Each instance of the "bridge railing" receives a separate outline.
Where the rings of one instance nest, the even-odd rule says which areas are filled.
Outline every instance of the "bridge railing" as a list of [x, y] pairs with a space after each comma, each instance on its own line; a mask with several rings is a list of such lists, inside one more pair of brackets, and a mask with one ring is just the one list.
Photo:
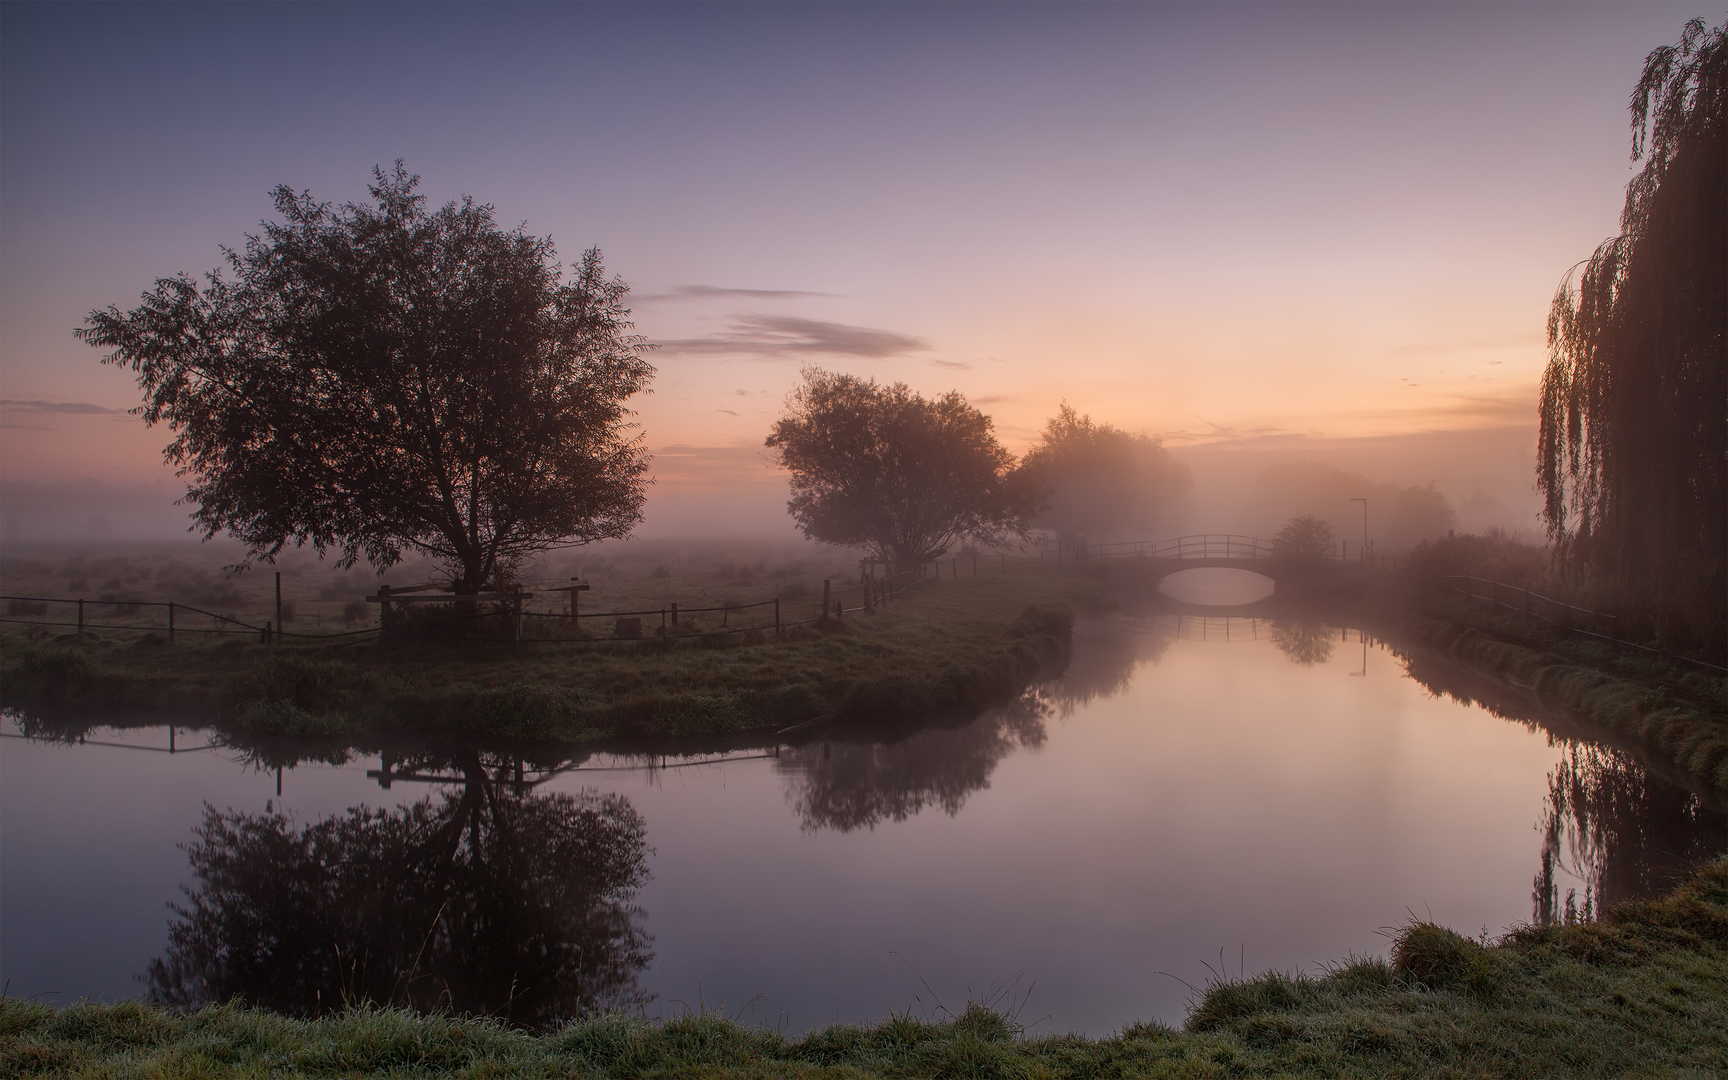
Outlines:
[[1270, 558], [1273, 553], [1273, 544], [1260, 538], [1239, 534], [1189, 534], [1171, 538], [1086, 545], [1085, 552], [1087, 556], [1104, 558], [1119, 557], [1167, 558], [1174, 559], [1228, 559], [1257, 560]]

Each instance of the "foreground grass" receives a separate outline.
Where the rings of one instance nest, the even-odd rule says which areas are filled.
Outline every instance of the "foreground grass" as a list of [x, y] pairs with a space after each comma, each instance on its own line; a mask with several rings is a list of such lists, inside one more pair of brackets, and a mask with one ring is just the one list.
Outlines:
[[1215, 985], [1198, 1000], [1183, 1031], [1145, 1023], [1100, 1040], [1074, 1036], [1028, 1037], [1010, 1018], [977, 1006], [946, 1023], [897, 1017], [874, 1027], [832, 1027], [793, 1039], [704, 1015], [662, 1022], [620, 1017], [584, 1020], [543, 1036], [511, 1031], [486, 1021], [360, 1008], [309, 1022], [228, 1006], [179, 1015], [138, 1003], [55, 1007], [0, 999], [0, 1075], [109, 1077], [346, 1076], [836, 1077], [1475, 1077], [1716, 1076], [1728, 1069], [1728, 858], [1709, 865], [1667, 898], [1619, 906], [1597, 923], [1522, 929], [1489, 946], [1423, 922], [1397, 934], [1390, 961], [1351, 959], [1316, 977], [1273, 974]]
[[1010, 574], [932, 583], [874, 614], [852, 616], [835, 626], [790, 628], [783, 638], [761, 635], [589, 646], [554, 643], [441, 645], [268, 648], [248, 641], [216, 646], [170, 646], [160, 641], [8, 637], [0, 661], [7, 703], [47, 715], [111, 720], [115, 711], [177, 710], [230, 729], [257, 734], [331, 736], [391, 731], [450, 732], [565, 739], [712, 734], [777, 729], [814, 720], [923, 720], [947, 710], [974, 708], [1005, 700], [1065, 655], [1070, 620], [1065, 606], [1100, 590], [1090, 578], [1044, 574]]

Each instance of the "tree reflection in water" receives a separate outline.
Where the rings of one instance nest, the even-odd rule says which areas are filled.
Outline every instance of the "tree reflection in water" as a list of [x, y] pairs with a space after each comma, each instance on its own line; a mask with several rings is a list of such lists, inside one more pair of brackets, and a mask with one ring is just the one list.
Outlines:
[[632, 899], [647, 877], [644, 820], [627, 799], [619, 795], [546, 793], [491, 779], [479, 754], [418, 765], [423, 770], [454, 767], [463, 779], [460, 788], [393, 809], [360, 806], [300, 828], [282, 813], [253, 814], [207, 808], [186, 849], [196, 880], [170, 926], [168, 951], [150, 964], [146, 978], [152, 999], [182, 1007], [237, 998], [273, 1010], [304, 1016], [359, 1002], [495, 1016], [523, 1027], [541, 1027], [570, 1016], [646, 1003], [634, 980], [652, 954]]
[[1275, 645], [1291, 662], [1304, 666], [1310, 666], [1325, 662], [1330, 659], [1334, 648], [1331, 629], [1327, 624], [1316, 622], [1276, 620], [1272, 628], [1271, 636]]
[[1482, 708], [1496, 716], [1545, 734], [1564, 754], [1548, 776], [1548, 789], [1539, 827], [1542, 837], [1539, 866], [1532, 886], [1532, 919], [1540, 923], [1586, 918], [1617, 902], [1657, 896], [1675, 886], [1697, 863], [1728, 850], [1728, 815], [1679, 785], [1652, 774], [1632, 754], [1594, 742], [1601, 730], [1568, 711], [1544, 706], [1533, 694], [1427, 648], [1399, 650], [1408, 674], [1437, 695]]
[[1159, 661], [1175, 635], [1167, 619], [1081, 620], [1074, 628], [1070, 659], [1061, 674], [1037, 687], [1039, 695], [1055, 706], [1064, 717], [1097, 699], [1110, 697], [1125, 691], [1138, 667]]
[[805, 830], [834, 829], [842, 832], [874, 827], [883, 821], [903, 821], [932, 805], [939, 806], [950, 816], [956, 815], [971, 794], [988, 786], [992, 770], [1012, 749], [1043, 745], [1049, 704], [1030, 693], [1007, 706], [989, 711], [963, 726], [924, 729], [892, 743], [830, 740], [783, 750], [776, 766], [788, 779], [788, 800], [795, 806]]
[[[1541, 828], [1543, 838], [1539, 870], [1532, 885], [1533, 919], [1540, 923], [1586, 918], [1620, 901], [1655, 896], [1672, 888], [1698, 863], [1728, 849], [1728, 817], [1705, 807], [1695, 794], [1653, 777], [1622, 751], [1585, 744], [1573, 744], [1549, 775], [1547, 803]], [[1561, 896], [1561, 874], [1575, 878], [1584, 888], [1569, 887]]]

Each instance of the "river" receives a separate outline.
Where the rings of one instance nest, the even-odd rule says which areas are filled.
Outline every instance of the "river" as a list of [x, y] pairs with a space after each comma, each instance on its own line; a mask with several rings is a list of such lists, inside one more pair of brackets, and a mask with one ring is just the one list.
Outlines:
[[702, 1009], [789, 1033], [903, 1012], [939, 1018], [978, 1000], [1012, 1012], [1035, 1033], [1107, 1033], [1143, 1019], [1180, 1023], [1190, 998], [1211, 979], [1270, 969], [1310, 972], [1352, 954], [1385, 955], [1388, 928], [1420, 917], [1475, 935], [1667, 887], [1689, 862], [1728, 848], [1721, 808], [1649, 775], [1621, 751], [1557, 738], [1535, 703], [1430, 657], [1417, 662], [1349, 625], [1150, 613], [1082, 619], [1068, 671], [1012, 704], [962, 725], [915, 730], [887, 742], [827, 733], [793, 745], [590, 750], [402, 744], [353, 748], [232, 744], [204, 729], [57, 727], [11, 713], [0, 728], [0, 979], [9, 994], [58, 1003], [146, 996], [187, 1004], [238, 994], [288, 1011], [317, 1012], [363, 996], [496, 1015], [533, 1027], [585, 1009], [622, 1008], [665, 1017]]

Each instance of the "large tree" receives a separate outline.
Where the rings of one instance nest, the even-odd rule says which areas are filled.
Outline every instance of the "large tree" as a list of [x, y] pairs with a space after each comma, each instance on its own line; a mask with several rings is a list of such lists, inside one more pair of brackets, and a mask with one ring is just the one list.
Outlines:
[[887, 385], [849, 375], [808, 368], [783, 415], [765, 441], [791, 473], [790, 513], [806, 536], [823, 542], [863, 547], [900, 569], [914, 567], [937, 558], [962, 539], [989, 542], [1024, 530], [1034, 502], [1012, 475], [1014, 459], [996, 440], [991, 420], [956, 391], [928, 400], [902, 383]]
[[1040, 442], [1029, 451], [1020, 465], [1026, 481], [1042, 495], [1042, 507], [1033, 524], [1049, 529], [1068, 542], [1121, 534], [1144, 540], [1169, 522], [1174, 501], [1188, 490], [1190, 479], [1187, 469], [1175, 462], [1156, 439], [1095, 421], [1064, 403], [1047, 425]]
[[1650, 52], [1631, 99], [1632, 155], [1644, 165], [1628, 186], [1619, 232], [1563, 278], [1547, 321], [1551, 358], [1542, 382], [1538, 477], [1549, 532], [1570, 564], [1588, 569], [1663, 614], [1667, 628], [1720, 650], [1724, 647], [1724, 599], [1728, 594], [1728, 256], [1728, 24], [1712, 29], [1697, 19], [1687, 23], [1679, 43]]
[[517, 560], [540, 550], [625, 536], [639, 520], [647, 463], [626, 404], [654, 375], [622, 303], [628, 286], [606, 276], [598, 250], [587, 250], [566, 280], [550, 240], [497, 226], [492, 208], [467, 198], [432, 211], [400, 161], [391, 171], [375, 169], [370, 203], [335, 206], [283, 186], [272, 194], [279, 221], [267, 221], [200, 283], [185, 274], [159, 280], [134, 310], [95, 310], [77, 336], [109, 351], [103, 361], [135, 371], [145, 399], [137, 411], [148, 424], [166, 423], [175, 435], [164, 455], [186, 478], [196, 524], [209, 538], [225, 531], [247, 544], [248, 560], [271, 559], [291, 542], [339, 552], [344, 567], [364, 557], [381, 569], [413, 550], [443, 562], [459, 592], [478, 591]]

